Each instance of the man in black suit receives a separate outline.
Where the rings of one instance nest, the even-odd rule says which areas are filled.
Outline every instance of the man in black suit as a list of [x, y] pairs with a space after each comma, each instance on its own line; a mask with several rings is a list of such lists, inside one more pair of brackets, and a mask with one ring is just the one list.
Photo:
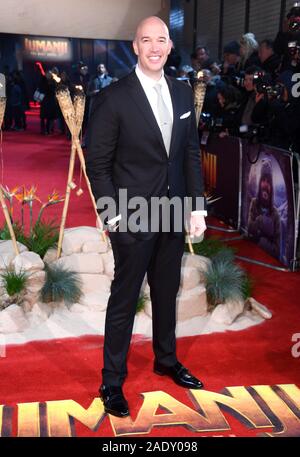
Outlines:
[[[102, 91], [95, 102], [90, 121], [88, 139], [87, 169], [95, 198], [110, 197], [116, 204], [118, 216], [109, 222], [111, 227], [110, 236], [115, 262], [115, 273], [106, 315], [104, 350], [104, 363], [100, 392], [106, 412], [122, 417], [129, 414], [127, 402], [122, 391], [122, 385], [127, 374], [126, 359], [130, 343], [136, 308], [141, 286], [146, 272], [150, 287], [153, 327], [154, 372], [160, 375], [167, 375], [181, 386], [197, 389], [204, 385], [177, 360], [175, 331], [176, 321], [176, 297], [180, 282], [181, 261], [184, 250], [184, 227], [176, 231], [174, 215], [170, 217], [170, 230], [164, 231], [159, 217], [159, 230], [145, 229], [137, 231], [128, 223], [118, 196], [120, 189], [127, 189], [128, 198], [142, 196], [147, 203], [153, 197], [177, 197], [182, 201], [187, 196], [191, 197], [194, 210], [196, 199], [202, 195], [202, 180], [199, 147], [192, 91], [187, 84], [165, 76], [163, 69], [172, 46], [166, 24], [157, 17], [149, 17], [139, 24], [133, 44], [134, 50], [138, 57], [138, 63], [135, 71]], [[205, 231], [204, 210], [193, 212], [190, 217], [190, 235], [200, 236]], [[150, 211], [143, 223], [153, 222], [154, 215]]]

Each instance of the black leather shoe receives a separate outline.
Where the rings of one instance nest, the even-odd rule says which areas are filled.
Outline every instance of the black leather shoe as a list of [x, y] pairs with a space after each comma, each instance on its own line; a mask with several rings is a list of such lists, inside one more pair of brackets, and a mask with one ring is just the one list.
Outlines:
[[119, 417], [124, 417], [129, 416], [128, 404], [123, 394], [121, 386], [111, 386], [101, 385], [99, 390], [100, 394], [100, 398], [102, 399], [104, 406], [105, 412], [113, 415]]
[[204, 387], [203, 383], [192, 375], [181, 363], [177, 362], [174, 366], [168, 367], [160, 364], [155, 361], [154, 364], [154, 372], [161, 376], [167, 375], [173, 379], [175, 383], [181, 386], [192, 389], [200, 389]]

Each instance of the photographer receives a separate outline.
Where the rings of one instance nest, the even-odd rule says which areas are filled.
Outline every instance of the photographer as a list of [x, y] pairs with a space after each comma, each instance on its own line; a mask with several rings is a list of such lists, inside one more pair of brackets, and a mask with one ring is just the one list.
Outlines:
[[281, 97], [270, 101], [269, 106], [270, 130], [270, 143], [274, 146], [300, 153], [300, 133], [299, 129], [300, 109], [300, 98], [293, 97], [289, 86], [283, 84], [283, 88]]
[[[245, 74], [244, 85], [244, 99], [241, 108], [241, 126], [249, 126], [255, 124], [265, 124], [267, 118], [268, 102], [266, 95], [262, 93], [257, 91], [257, 84], [258, 80], [257, 75], [261, 74], [262, 70], [256, 66], [252, 66], [247, 69]], [[246, 128], [243, 130], [247, 130]]]
[[240, 58], [240, 44], [236, 41], [232, 41], [224, 46], [223, 51], [223, 61], [220, 67], [220, 76], [222, 80], [228, 84], [233, 85], [236, 79], [236, 78], [240, 76], [238, 69]]
[[218, 100], [217, 96], [219, 87], [222, 85], [222, 82], [217, 80], [212, 74], [210, 70], [205, 69], [203, 72], [203, 79], [206, 84], [206, 88], [205, 97], [202, 110], [205, 113], [210, 113], [214, 117], [216, 117], [218, 109]]
[[288, 43], [297, 41], [300, 42], [300, 2], [296, 2], [293, 7], [288, 14], [283, 24], [282, 31], [279, 31], [274, 42], [274, 49], [275, 53], [282, 56], [281, 72], [282, 71], [289, 69], [293, 63], [289, 54], [288, 47]]
[[230, 135], [238, 135], [240, 122], [240, 116], [241, 96], [239, 90], [233, 86], [229, 85], [222, 85], [218, 87], [217, 97], [218, 103], [216, 114], [216, 120], [214, 126], [214, 131], [218, 132], [220, 138]]
[[260, 66], [264, 71], [272, 76], [273, 81], [275, 81], [278, 75], [279, 69], [281, 63], [281, 59], [278, 55], [274, 53], [274, 42], [269, 39], [265, 39], [259, 43], [259, 49], [258, 53], [260, 61]]

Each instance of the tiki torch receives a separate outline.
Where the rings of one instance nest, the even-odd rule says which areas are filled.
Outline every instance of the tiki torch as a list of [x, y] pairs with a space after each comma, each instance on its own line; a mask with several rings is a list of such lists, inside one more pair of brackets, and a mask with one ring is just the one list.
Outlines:
[[[70, 199], [71, 190], [76, 187], [73, 181], [74, 170], [76, 154], [77, 153], [80, 161], [95, 212], [99, 227], [102, 226], [101, 220], [98, 213], [96, 204], [88, 177], [86, 171], [84, 155], [81, 146], [79, 139], [80, 132], [82, 128], [85, 106], [85, 97], [82, 86], [76, 86], [75, 90], [74, 103], [72, 101], [69, 90], [68, 88], [60, 84], [56, 92], [56, 97], [67, 125], [71, 133], [72, 139], [71, 155], [70, 158], [66, 194], [63, 211], [58, 244], [57, 258], [59, 258], [61, 254], [62, 244], [66, 218]], [[62, 81], [57, 75], [53, 74], [53, 78], [58, 84]], [[107, 242], [107, 238], [102, 230], [102, 239]]]
[[198, 127], [201, 114], [205, 97], [206, 91], [206, 84], [204, 80], [204, 76], [203, 71], [199, 71], [197, 74], [197, 78], [194, 84], [194, 103], [196, 115], [196, 119], [197, 127]]

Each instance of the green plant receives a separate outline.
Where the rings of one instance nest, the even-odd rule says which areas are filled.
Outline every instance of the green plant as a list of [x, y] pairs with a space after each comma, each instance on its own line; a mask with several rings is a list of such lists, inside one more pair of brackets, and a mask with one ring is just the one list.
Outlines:
[[[17, 222], [13, 224], [14, 231], [16, 238], [16, 240], [26, 246], [28, 250], [37, 253], [42, 259], [46, 253], [48, 249], [56, 247], [58, 241], [59, 235], [59, 228], [57, 224], [53, 221], [37, 221], [34, 225], [29, 235], [26, 235], [21, 225]], [[11, 239], [9, 231], [6, 224], [0, 231], [0, 240], [7, 240]]]
[[10, 297], [15, 296], [19, 294], [23, 291], [24, 291], [27, 281], [28, 278], [25, 271], [16, 272], [14, 269], [8, 268], [7, 268], [0, 275], [2, 279], [4, 287], [7, 293]]
[[[211, 258], [216, 255], [221, 251], [224, 252], [225, 250], [229, 253], [231, 253], [233, 258], [234, 253], [234, 249], [228, 247], [224, 245], [224, 243], [218, 239], [212, 238], [206, 238], [208, 239], [204, 239], [199, 243], [197, 243], [193, 244], [193, 247], [195, 254]], [[187, 244], [186, 247], [186, 251], [188, 251], [189, 250]]]
[[[21, 225], [17, 222], [16, 222], [12, 224], [16, 239], [16, 240], [23, 244], [25, 244], [25, 236]], [[0, 239], [3, 240], [10, 240], [11, 238], [9, 230], [7, 224], [5, 224], [0, 230]]]
[[[221, 240], [214, 238], [206, 238], [201, 242], [193, 245], [195, 254], [204, 256], [211, 259], [211, 263], [204, 274], [206, 285], [207, 298], [209, 310], [211, 310], [219, 304], [223, 303], [227, 300], [245, 300], [252, 296], [253, 286], [253, 282], [249, 275], [240, 267], [234, 262], [235, 249], [226, 246]], [[185, 250], [188, 251], [188, 245]]]
[[24, 243], [30, 251], [37, 253], [42, 259], [50, 247], [51, 248], [55, 247], [58, 241], [59, 237], [59, 228], [53, 220], [48, 222], [40, 221], [36, 222], [29, 236], [24, 238]]
[[68, 270], [61, 266], [55, 265], [56, 266], [45, 264], [45, 268], [46, 276], [45, 282], [40, 292], [40, 296], [41, 300], [45, 303], [54, 302], [58, 302], [64, 300], [66, 304], [70, 304], [78, 302], [82, 294], [81, 285], [82, 285], [80, 280], [75, 272]]
[[[46, 201], [42, 202], [36, 193], [37, 189], [32, 185], [30, 189], [26, 189], [24, 185], [21, 186], [17, 186], [10, 190], [6, 185], [5, 187], [1, 186], [3, 194], [8, 203], [8, 209], [16, 237], [17, 240], [28, 247], [28, 249], [39, 254], [42, 258], [48, 249], [54, 246], [58, 240], [58, 228], [53, 221], [47, 222], [42, 222], [42, 217], [46, 208], [55, 205], [64, 201], [64, 197], [60, 196], [56, 190], [53, 190], [51, 194], [48, 195]], [[21, 205], [21, 223], [13, 220], [13, 204], [15, 198]], [[10, 234], [6, 225], [0, 230], [0, 239], [10, 239]], [[35, 222], [33, 220], [33, 208], [34, 202], [40, 202], [40, 207], [39, 212]], [[24, 217], [26, 208], [29, 208], [29, 230], [25, 230]]]
[[144, 309], [146, 300], [148, 299], [147, 295], [141, 295], [138, 300], [136, 309], [136, 313], [138, 313], [142, 311]]
[[245, 275], [244, 271], [229, 258], [226, 253], [224, 258], [220, 252], [218, 255], [212, 258], [212, 261], [207, 270], [204, 274], [206, 283], [206, 290], [209, 309], [213, 309], [219, 304], [223, 303], [228, 300], [243, 300], [243, 287]]

